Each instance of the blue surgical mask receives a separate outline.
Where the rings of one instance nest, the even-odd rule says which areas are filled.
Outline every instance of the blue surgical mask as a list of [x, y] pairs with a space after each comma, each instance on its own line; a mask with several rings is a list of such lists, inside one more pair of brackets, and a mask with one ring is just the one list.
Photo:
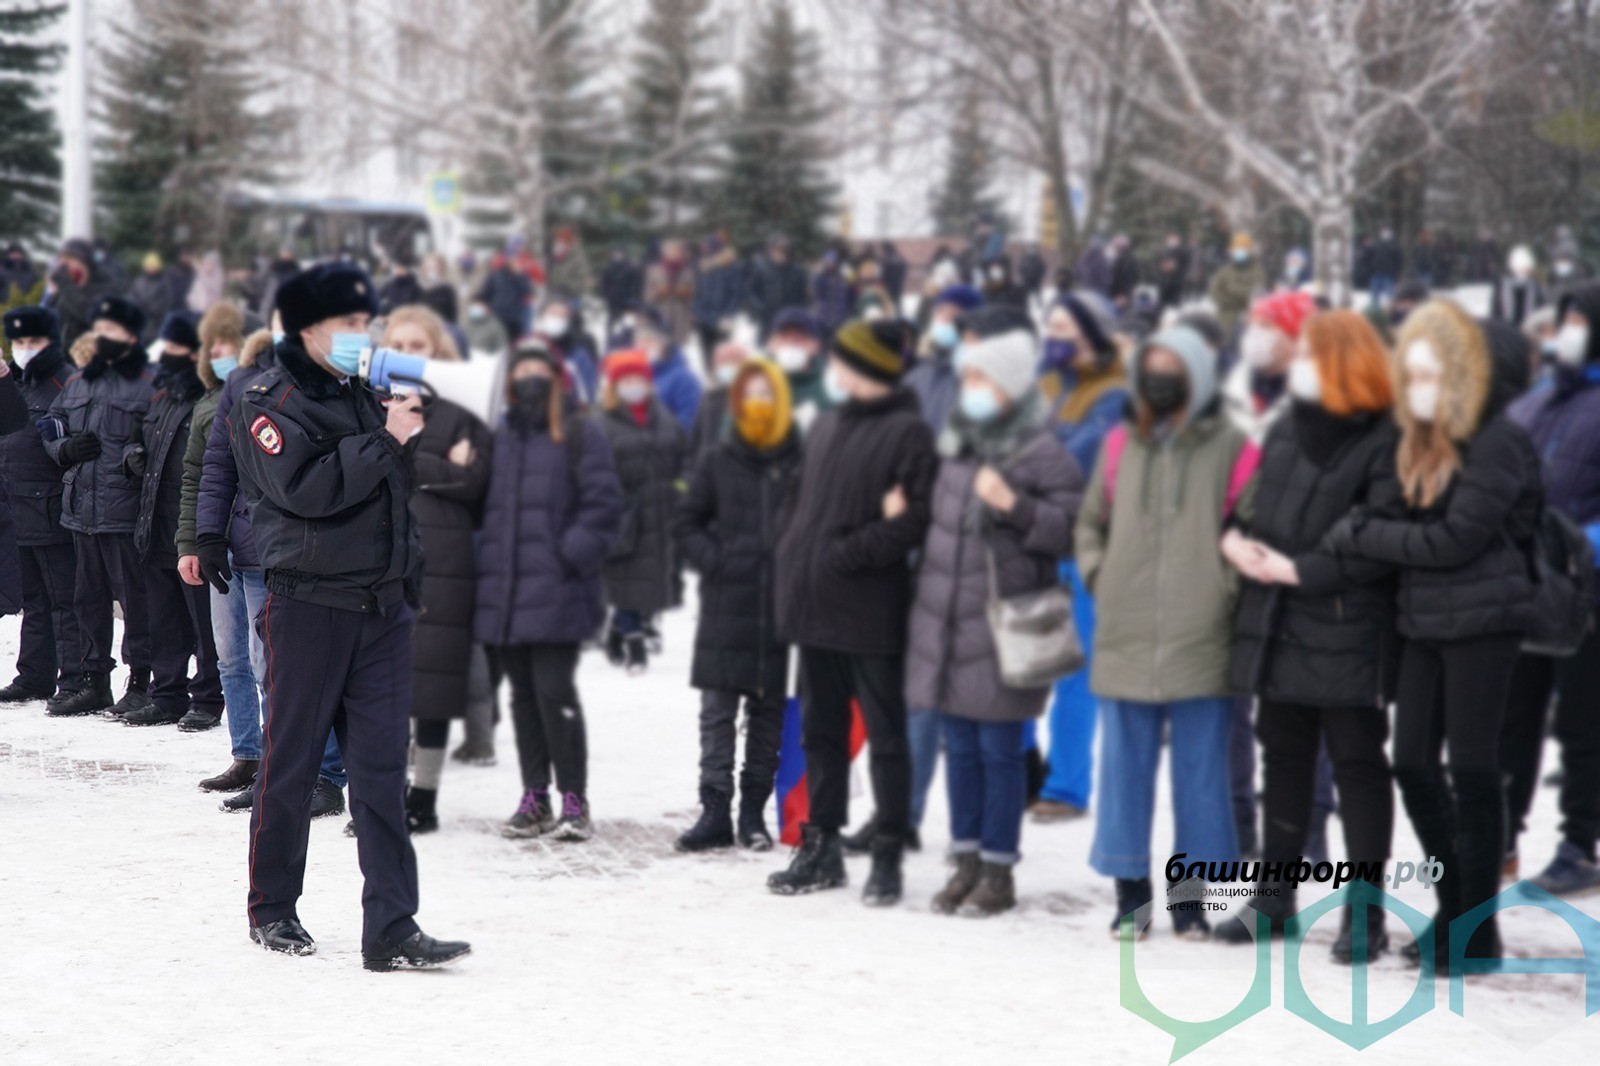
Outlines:
[[846, 391], [839, 381], [835, 372], [831, 369], [824, 374], [823, 386], [826, 396], [834, 405], [842, 405], [851, 399], [850, 393]]
[[338, 371], [348, 376], [353, 376], [359, 373], [363, 353], [371, 347], [371, 339], [367, 333], [334, 333], [332, 339], [332, 345], [327, 357], [329, 364]]
[[237, 369], [239, 364], [237, 359], [233, 357], [225, 357], [211, 360], [210, 366], [213, 374], [219, 382], [225, 380], [233, 371]]
[[281, 344], [285, 337], [285, 333], [281, 330], [277, 330], [272, 332], [272, 339], [274, 346]]
[[731, 386], [738, 375], [740, 369], [740, 365], [723, 363], [715, 366], [715, 377], [719, 384], [725, 387]]
[[954, 324], [950, 322], [936, 322], [930, 330], [930, 339], [933, 345], [947, 351], [953, 350], [960, 342], [960, 336]]
[[984, 386], [965, 386], [960, 392], [960, 410], [965, 417], [972, 422], [980, 424], [990, 422], [1000, 413], [1001, 405], [993, 390]]
[[1065, 371], [1071, 368], [1077, 357], [1077, 345], [1074, 340], [1049, 338], [1045, 341], [1041, 363], [1041, 371]]

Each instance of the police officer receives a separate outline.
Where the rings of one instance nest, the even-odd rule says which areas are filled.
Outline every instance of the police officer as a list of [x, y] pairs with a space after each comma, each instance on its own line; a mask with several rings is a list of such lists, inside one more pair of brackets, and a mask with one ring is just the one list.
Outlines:
[[82, 673], [82, 652], [73, 602], [75, 564], [71, 533], [61, 527], [62, 471], [46, 451], [36, 425], [64, 389], [74, 370], [59, 343], [59, 320], [52, 310], [30, 305], [5, 312], [3, 326], [13, 354], [9, 373], [0, 362], [0, 483], [13, 511], [22, 577], [22, 620], [16, 679], [0, 692], [0, 703], [18, 703], [75, 691]]
[[370, 391], [331, 360], [338, 334], [356, 334], [363, 345], [377, 302], [372, 280], [360, 267], [338, 262], [319, 265], [285, 280], [275, 296], [285, 336], [276, 346], [277, 365], [251, 380], [229, 417], [229, 432], [269, 594], [255, 622], [266, 647], [267, 720], [250, 829], [248, 915], [251, 939], [272, 951], [310, 955], [316, 946], [296, 916], [306, 860], [310, 802], [330, 725], [337, 735], [350, 774], [350, 804], [364, 879], [362, 952], [366, 969], [425, 968], [446, 964], [468, 953], [467, 943], [437, 941], [420, 932], [413, 916], [418, 906], [417, 870], [404, 809], [413, 667], [412, 632], [421, 543], [408, 506], [413, 480], [407, 444], [423, 427], [416, 398], [393, 401], [386, 412]]
[[[46, 452], [65, 470], [61, 525], [73, 532], [76, 562], [74, 608], [83, 644], [83, 681], [78, 691], [47, 703], [47, 714], [54, 716], [84, 715], [107, 709], [116, 717], [147, 705], [150, 673], [149, 629], [142, 571], [133, 536], [139, 509], [140, 481], [127, 470], [126, 460], [140, 444], [142, 423], [154, 390], [148, 354], [137, 342], [146, 320], [142, 310], [119, 296], [102, 297], [92, 310], [93, 356], [69, 381], [52, 405], [44, 428]], [[122, 605], [124, 620], [122, 658], [130, 673], [126, 694], [113, 705], [110, 684], [112, 666], [113, 598]]]

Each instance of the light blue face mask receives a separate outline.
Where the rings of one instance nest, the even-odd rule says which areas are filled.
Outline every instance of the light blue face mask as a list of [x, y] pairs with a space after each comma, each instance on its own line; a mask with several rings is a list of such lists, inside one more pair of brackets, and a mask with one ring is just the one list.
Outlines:
[[285, 337], [285, 333], [281, 330], [277, 330], [272, 332], [272, 338], [274, 346], [281, 344]]
[[240, 365], [235, 357], [224, 357], [211, 360], [210, 366], [213, 374], [219, 382], [224, 381]]
[[835, 372], [830, 369], [824, 376], [823, 385], [825, 393], [830, 402], [837, 406], [848, 402], [851, 398], [850, 394], [840, 383]]
[[327, 358], [330, 365], [339, 372], [348, 376], [356, 376], [359, 372], [363, 353], [371, 347], [371, 339], [367, 333], [334, 333], [332, 339], [332, 344]]
[[980, 424], [990, 422], [1000, 413], [1001, 405], [993, 390], [982, 386], [969, 386], [962, 389], [960, 395], [960, 408], [964, 416], [972, 422]]
[[954, 350], [960, 342], [960, 336], [953, 322], [942, 322], [934, 323], [930, 333], [930, 340], [936, 347], [948, 351]]

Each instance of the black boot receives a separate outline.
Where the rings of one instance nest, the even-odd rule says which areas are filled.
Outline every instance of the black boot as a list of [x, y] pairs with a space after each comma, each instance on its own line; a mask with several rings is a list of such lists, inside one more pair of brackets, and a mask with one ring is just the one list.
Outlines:
[[747, 786], [741, 793], [737, 835], [739, 845], [743, 848], [754, 851], [771, 851], [775, 843], [766, 825], [764, 814], [768, 795], [751, 791]]
[[408, 831], [413, 835], [423, 834], [438, 831], [439, 821], [436, 811], [437, 790], [408, 787], [405, 802]]
[[217, 726], [221, 721], [220, 715], [211, 713], [200, 708], [191, 708], [178, 722], [178, 730], [185, 732], [199, 732], [208, 730]]
[[903, 893], [902, 862], [904, 846], [899, 836], [880, 830], [872, 840], [872, 865], [863, 893], [863, 901], [866, 905], [875, 907], [892, 906], [900, 901]]
[[126, 715], [133, 711], [149, 707], [151, 703], [148, 693], [151, 676], [150, 668], [135, 668], [130, 671], [128, 683], [123, 696], [107, 712], [109, 717], [125, 719]]
[[[1389, 948], [1389, 940], [1385, 928], [1385, 918], [1386, 908], [1376, 905], [1365, 905], [1367, 919], [1366, 946], [1362, 959], [1369, 962], [1378, 958]], [[1335, 962], [1345, 965], [1352, 965], [1356, 956], [1354, 940], [1354, 907], [1342, 908], [1341, 928], [1331, 951], [1331, 956]]]
[[102, 712], [111, 707], [116, 701], [111, 689], [109, 674], [94, 672], [84, 673], [81, 685], [78, 689], [69, 693], [64, 691], [47, 704], [46, 715], [54, 717], [79, 716]]
[[366, 970], [380, 972], [402, 969], [432, 969], [448, 964], [470, 953], [470, 943], [438, 941], [419, 931], [398, 943], [382, 942], [372, 951], [363, 951], [363, 965]]
[[1234, 911], [1219, 923], [1212, 933], [1212, 939], [1229, 944], [1246, 944], [1255, 942], [1251, 932], [1256, 926], [1255, 910], [1266, 915], [1270, 919], [1269, 936], [1273, 939], [1282, 938], [1285, 922], [1296, 912], [1294, 887], [1286, 882], [1276, 882], [1270, 885], [1262, 885], [1247, 899], [1254, 911], [1236, 902]]
[[259, 760], [243, 760], [235, 759], [227, 770], [216, 776], [202, 780], [199, 784], [200, 790], [216, 792], [235, 792], [252, 787], [259, 767]]
[[701, 786], [700, 793], [702, 812], [697, 823], [678, 837], [674, 846], [679, 852], [697, 852], [734, 846], [734, 837], [731, 814], [731, 796], [706, 786]]
[[311, 955], [316, 953], [315, 941], [297, 920], [290, 918], [251, 927], [250, 936], [252, 941], [271, 951], [295, 955]]
[[771, 892], [782, 895], [796, 895], [845, 886], [848, 882], [837, 829], [827, 829], [807, 824], [802, 826], [802, 845], [795, 853], [788, 869], [769, 876], [767, 884]]
[[[1506, 818], [1503, 779], [1499, 772], [1457, 771], [1453, 775], [1459, 818], [1456, 859], [1459, 876], [1458, 914], [1466, 912], [1495, 897], [1500, 892], [1500, 872], [1505, 850]], [[1491, 913], [1483, 919], [1471, 936], [1464, 953], [1466, 958], [1487, 959], [1503, 957], [1496, 914]]]
[[[1443, 866], [1443, 878], [1432, 886], [1438, 904], [1433, 924], [1435, 957], [1427, 963], [1443, 971], [1448, 969], [1449, 943], [1449, 925], [1461, 911], [1461, 882], [1456, 847], [1456, 811], [1440, 767], [1417, 769], [1396, 767], [1395, 776], [1405, 808], [1424, 854]], [[1401, 949], [1400, 955], [1414, 966], [1423, 964], [1419, 944], [1414, 940]], [[1497, 857], [1495, 866], [1497, 874], [1501, 855]]]
[[312, 819], [339, 815], [344, 813], [346, 809], [345, 801], [342, 789], [325, 779], [319, 777], [314, 787], [310, 805], [310, 815]]
[[19, 678], [9, 685], [0, 690], [0, 704], [14, 704], [49, 699], [53, 694], [53, 689], [43, 688], [27, 685]]
[[623, 666], [626, 662], [626, 658], [623, 634], [613, 626], [607, 629], [605, 640], [605, 650], [608, 661], [615, 666]]
[[[1119, 878], [1115, 880], [1116, 902], [1116, 913], [1110, 926], [1110, 933], [1114, 939], [1120, 938], [1123, 917], [1136, 914], [1139, 909], [1153, 900], [1152, 884], [1149, 878], [1127, 879]], [[1143, 941], [1148, 931], [1148, 921], [1141, 922], [1135, 915], [1135, 939]]]
[[124, 724], [131, 726], [149, 726], [177, 724], [187, 712], [181, 707], [146, 701], [142, 706], [135, 707], [121, 716]]
[[860, 828], [855, 834], [841, 837], [841, 846], [846, 855], [865, 855], [870, 853], [872, 849], [872, 842], [878, 831], [880, 822], [876, 811]]
[[648, 652], [644, 634], [634, 634], [624, 638], [624, 655], [627, 674], [635, 676], [645, 673], [648, 668]]

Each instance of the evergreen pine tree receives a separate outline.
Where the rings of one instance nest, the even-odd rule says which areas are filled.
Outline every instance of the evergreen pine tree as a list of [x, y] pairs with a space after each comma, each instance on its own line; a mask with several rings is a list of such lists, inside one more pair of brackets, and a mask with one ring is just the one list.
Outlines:
[[819, 250], [824, 240], [824, 225], [837, 192], [821, 166], [831, 154], [821, 128], [829, 113], [816, 99], [813, 88], [819, 78], [818, 46], [813, 34], [797, 25], [788, 0], [773, 0], [758, 30], [753, 48], [742, 67], [742, 99], [727, 146], [727, 159], [717, 199], [717, 216], [737, 247], [755, 247], [773, 233], [782, 232], [794, 242], [798, 255], [809, 256]]
[[[649, 0], [649, 9], [637, 32], [638, 44], [629, 83], [626, 128], [628, 139], [626, 157], [638, 163], [670, 154], [663, 160], [640, 169], [622, 183], [633, 217], [645, 234], [672, 235], [701, 216], [714, 199], [716, 177], [705, 141], [716, 125], [722, 95], [707, 85], [707, 75], [716, 65], [709, 46], [715, 29], [709, 24], [710, 0]], [[691, 146], [673, 153], [673, 145], [687, 143]]]
[[983, 214], [999, 218], [999, 201], [988, 193], [993, 177], [993, 156], [985, 132], [978, 94], [970, 88], [963, 95], [955, 122], [950, 131], [943, 182], [934, 194], [931, 208], [936, 233], [949, 236], [966, 234], [976, 218]]
[[58, 67], [60, 46], [41, 42], [38, 37], [65, 11], [65, 4], [10, 4], [0, 9], [0, 115], [6, 116], [0, 126], [0, 232], [8, 240], [47, 241], [59, 219], [60, 165], [54, 113], [39, 82]]
[[204, 251], [219, 247], [225, 235], [227, 194], [245, 184], [271, 184], [277, 178], [278, 136], [285, 126], [281, 112], [262, 109], [256, 95], [263, 89], [236, 5], [225, 0], [132, 0], [130, 21], [116, 28], [116, 43], [104, 59], [102, 160], [96, 171], [101, 228], [113, 250], [127, 255], [154, 248], [168, 254], [184, 244]]

